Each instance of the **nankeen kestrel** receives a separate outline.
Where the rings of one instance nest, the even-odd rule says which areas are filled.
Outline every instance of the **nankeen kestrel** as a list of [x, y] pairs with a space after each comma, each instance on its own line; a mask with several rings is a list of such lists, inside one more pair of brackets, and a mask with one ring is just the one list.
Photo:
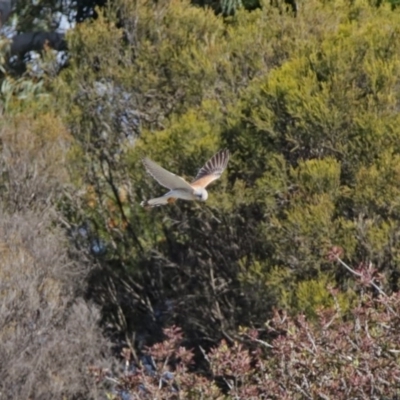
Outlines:
[[205, 188], [212, 182], [220, 177], [226, 168], [229, 158], [229, 151], [224, 149], [215, 154], [199, 171], [193, 182], [189, 183], [181, 177], [174, 174], [166, 170], [148, 158], [143, 158], [143, 163], [148, 173], [163, 186], [170, 190], [164, 196], [143, 201], [141, 205], [145, 207], [151, 207], [163, 205], [174, 202], [178, 199], [193, 201], [197, 200], [202, 201], [206, 201], [208, 197], [208, 193]]

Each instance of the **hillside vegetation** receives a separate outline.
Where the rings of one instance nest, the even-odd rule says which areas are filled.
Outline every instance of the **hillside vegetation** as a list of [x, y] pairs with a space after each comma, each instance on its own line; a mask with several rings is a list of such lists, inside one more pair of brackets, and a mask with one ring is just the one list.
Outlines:
[[[265, 3], [251, 11], [240, 8], [228, 18], [182, 0], [144, 1], [116, 0], [108, 7], [98, 10], [98, 18], [80, 23], [67, 33], [69, 66], [54, 74], [54, 56], [50, 51], [20, 78], [2, 69], [1, 174], [0, 272], [2, 304], [0, 334], [3, 343], [13, 340], [15, 330], [27, 329], [26, 312], [8, 317], [22, 297], [31, 313], [46, 313], [45, 328], [51, 344], [59, 329], [66, 338], [57, 353], [69, 355], [51, 376], [62, 383], [48, 387], [49, 397], [84, 398], [123, 398], [211, 398], [215, 399], [394, 398], [400, 395], [399, 380], [400, 172], [400, 11], [391, 4], [362, 1], [303, 1], [296, 15], [282, 2]], [[163, 194], [163, 189], [146, 173], [140, 159], [147, 156], [173, 172], [192, 179], [204, 162], [221, 148], [228, 148], [232, 155], [226, 173], [210, 187], [207, 203], [182, 202], [148, 211], [140, 207], [141, 200]], [[31, 384], [29, 388], [18, 383], [19, 363], [33, 363], [31, 356], [17, 355], [16, 342], [8, 349], [0, 347], [15, 360], [10, 367], [0, 366], [0, 387], [7, 397], [47, 398], [39, 389], [42, 377], [25, 370]], [[27, 277], [38, 262], [40, 275], [27, 281], [18, 293], [9, 288], [19, 276]], [[48, 309], [55, 310], [61, 320], [49, 318]], [[51, 357], [52, 349], [44, 350], [43, 359]]]

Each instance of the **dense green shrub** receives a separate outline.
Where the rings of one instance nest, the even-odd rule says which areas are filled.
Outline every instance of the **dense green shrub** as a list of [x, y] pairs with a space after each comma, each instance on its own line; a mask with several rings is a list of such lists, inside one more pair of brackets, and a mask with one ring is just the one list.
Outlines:
[[[127, 320], [117, 324], [135, 329], [141, 312], [154, 314], [153, 306], [173, 302], [167, 317], [195, 335], [214, 337], [222, 332], [233, 332], [239, 323], [252, 325], [274, 305], [314, 314], [316, 307], [330, 305], [327, 281], [343, 290], [341, 304], [347, 310], [354, 298], [351, 281], [327, 262], [326, 254], [333, 245], [341, 245], [348, 260], [371, 262], [386, 274], [387, 290], [397, 288], [397, 171], [399, 124], [398, 109], [398, 14], [383, 6], [377, 10], [366, 3], [308, 3], [296, 18], [267, 5], [251, 13], [241, 12], [228, 22], [206, 10], [191, 7], [183, 1], [134, 4], [122, 1], [125, 33], [114, 25], [112, 14], [77, 28], [70, 36], [72, 66], [60, 76], [55, 89], [76, 142], [72, 172], [80, 189], [80, 200], [68, 205], [68, 216], [79, 225], [88, 221], [108, 247], [103, 266], [121, 278], [141, 283], [132, 290], [141, 307], [132, 310], [131, 303], [119, 303]], [[138, 205], [143, 198], [163, 192], [144, 172], [139, 159], [145, 154], [174, 172], [194, 176], [198, 167], [217, 149], [226, 145], [233, 154], [227, 173], [213, 188], [207, 205], [181, 204], [145, 213]], [[96, 285], [109, 285], [96, 278]]]
[[[137, 330], [147, 338], [160, 330], [163, 323], [174, 321], [193, 339], [200, 337], [213, 341], [222, 335], [234, 335], [238, 324], [258, 326], [275, 305], [314, 316], [318, 307], [332, 307], [328, 283], [340, 289], [340, 306], [347, 311], [355, 303], [351, 279], [328, 262], [326, 255], [333, 245], [341, 246], [348, 261], [373, 263], [385, 276], [385, 290], [397, 289], [398, 218], [399, 88], [399, 14], [388, 6], [375, 7], [361, 1], [352, 4], [308, 2], [296, 18], [269, 5], [250, 13], [241, 11], [228, 20], [180, 0], [156, 3], [119, 1], [118, 5], [123, 11], [123, 25], [116, 27], [113, 10], [93, 22], [80, 25], [69, 36], [71, 65], [53, 85], [60, 112], [75, 139], [70, 170], [77, 190], [63, 206], [66, 218], [77, 226], [88, 225], [94, 237], [100, 238], [107, 248], [101, 259], [105, 275], [93, 277], [92, 289], [106, 311], [103, 317], [125, 331]], [[233, 155], [226, 174], [215, 184], [205, 205], [184, 203], [147, 212], [138, 205], [143, 198], [162, 193], [162, 188], [146, 175], [139, 159], [145, 154], [169, 169], [190, 178], [215, 149], [228, 146]], [[144, 314], [154, 322], [141, 326]]]

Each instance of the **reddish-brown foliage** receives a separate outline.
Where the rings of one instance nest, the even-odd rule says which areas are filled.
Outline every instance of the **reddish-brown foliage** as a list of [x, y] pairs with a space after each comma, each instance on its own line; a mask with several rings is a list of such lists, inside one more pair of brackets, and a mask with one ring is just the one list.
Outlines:
[[275, 311], [272, 319], [267, 321], [262, 340], [258, 331], [243, 329], [241, 333], [242, 340], [229, 343], [222, 341], [219, 346], [204, 354], [209, 366], [207, 374], [192, 371], [193, 352], [180, 346], [183, 339], [181, 331], [176, 327], [165, 330], [166, 340], [149, 348], [145, 360], [137, 364], [132, 360], [128, 350], [124, 353], [126, 364], [124, 373], [110, 378], [116, 383], [114, 394], [118, 398], [145, 399], [203, 398], [214, 399], [230, 398], [241, 399], [331, 399], [368, 398], [372, 399], [395, 398], [400, 394], [400, 333], [398, 329], [400, 322], [400, 292], [389, 295], [364, 291], [369, 268], [358, 270], [360, 294], [358, 306], [346, 315], [342, 315], [340, 308], [319, 310], [317, 320], [310, 321], [303, 315], [292, 317], [281, 311]]

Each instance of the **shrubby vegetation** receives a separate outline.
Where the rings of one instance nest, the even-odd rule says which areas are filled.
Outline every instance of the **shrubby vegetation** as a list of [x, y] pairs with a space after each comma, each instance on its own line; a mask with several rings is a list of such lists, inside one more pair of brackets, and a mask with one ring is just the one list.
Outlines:
[[[250, 12], [239, 7], [229, 18], [183, 0], [156, 2], [117, 0], [107, 8], [97, 10], [97, 19], [83, 22], [67, 33], [69, 65], [56, 75], [50, 50], [19, 79], [2, 72], [1, 171], [1, 224], [3, 320], [0, 351], [10, 362], [1, 366], [1, 392], [16, 397], [126, 398], [216, 398], [398, 397], [398, 323], [400, 174], [399, 66], [400, 13], [388, 4], [313, 0], [303, 4], [296, 16], [281, 3], [264, 3]], [[147, 212], [139, 206], [141, 199], [162, 193], [162, 188], [146, 175], [140, 160], [145, 154], [168, 169], [190, 178], [212, 153], [226, 146], [233, 154], [226, 173], [211, 189], [207, 204], [183, 203]]]
[[[229, 345], [225, 340], [204, 356], [210, 369], [208, 375], [190, 372], [193, 364], [193, 352], [182, 347], [183, 340], [181, 331], [174, 327], [165, 330], [166, 340], [149, 348], [146, 353], [149, 361], [142, 363], [141, 367], [131, 366], [118, 376], [114, 376], [116, 391], [122, 399], [129, 393], [135, 398], [151, 399], [158, 398], [168, 399], [185, 398], [204, 398], [215, 399], [232, 398], [249, 399], [358, 398], [392, 398], [398, 396], [399, 352], [397, 347], [398, 339], [399, 295], [383, 296], [378, 300], [364, 290], [367, 280], [357, 281], [357, 288], [360, 292], [359, 302], [345, 317], [339, 305], [336, 290], [330, 290], [337, 307], [317, 311], [317, 320], [311, 324], [303, 314], [293, 317], [282, 311], [276, 311], [266, 323], [266, 342], [255, 329], [240, 329], [240, 338]], [[110, 371], [98, 369], [93, 373], [101, 379]], [[132, 364], [130, 351], [126, 348], [124, 354], [128, 366]], [[368, 268], [363, 268], [360, 273], [365, 279], [368, 275]], [[210, 385], [210, 378], [215, 383]]]
[[3, 114], [0, 126], [1, 147], [0, 260], [0, 295], [1, 299], [0, 316], [0, 398], [39, 398], [43, 399], [87, 397], [90, 393], [95, 397], [98, 392], [93, 378], [87, 372], [87, 368], [91, 363], [110, 364], [105, 358], [111, 356], [108, 343], [99, 327], [100, 313], [96, 306], [85, 300], [87, 286], [86, 279], [93, 268], [92, 263], [72, 249], [65, 233], [57, 223], [57, 203], [60, 199], [60, 189], [69, 183], [66, 165], [67, 149], [71, 139], [63, 123], [51, 108], [51, 99], [42, 86], [26, 79], [18, 82], [5, 78], [2, 84]]

